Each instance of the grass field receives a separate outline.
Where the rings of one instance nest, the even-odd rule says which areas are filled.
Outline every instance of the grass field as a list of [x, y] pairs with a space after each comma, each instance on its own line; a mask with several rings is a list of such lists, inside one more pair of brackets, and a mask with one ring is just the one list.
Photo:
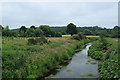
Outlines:
[[[101, 36], [96, 36], [90, 35], [86, 35], [86, 37], [94, 37], [99, 38]], [[62, 37], [70, 37], [72, 35], [62, 35]]]
[[62, 37], [70, 37], [72, 35], [62, 35]]
[[88, 35], [90, 36], [86, 35], [86, 37], [95, 37], [99, 38], [101, 36], [92, 36]]
[[45, 72], [49, 72], [49, 70], [53, 68], [58, 65], [59, 65], [59, 63], [65, 59], [67, 59], [72, 56], [77, 48], [82, 48], [84, 44], [89, 42], [91, 40], [80, 40], [82, 41], [73, 40], [69, 38], [61, 37], [63, 38], [47, 38], [49, 42], [50, 43], [45, 43], [42, 45], [39, 44], [35, 45], [28, 45], [27, 43], [27, 39], [29, 38], [3, 38], [3, 43], [2, 47], [3, 53], [2, 55], [3, 59], [3, 65], [2, 63], [3, 71], [2, 69], [3, 74], [3, 78], [35, 78], [39, 77], [44, 76]]
[[120, 44], [120, 39], [118, 38], [106, 38], [108, 42], [108, 43], [112, 44], [112, 48], [117, 49], [118, 49], [118, 47]]

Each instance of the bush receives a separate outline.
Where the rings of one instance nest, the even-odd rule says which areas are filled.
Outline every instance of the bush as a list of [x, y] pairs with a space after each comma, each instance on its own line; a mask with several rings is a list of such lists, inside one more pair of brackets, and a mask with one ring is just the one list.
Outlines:
[[90, 48], [88, 52], [88, 55], [92, 57], [94, 59], [98, 60], [102, 60], [103, 58], [103, 53], [101, 51], [97, 51], [97, 50], [91, 47]]
[[111, 58], [110, 58], [107, 60], [101, 63], [100, 62], [98, 66], [100, 74], [100, 78], [120, 78], [119, 73], [120, 73], [118, 61], [118, 55], [115, 55]]
[[79, 40], [85, 39], [86, 37], [80, 33], [76, 34], [78, 35], [74, 35], [73, 34], [72, 39]]
[[72, 39], [79, 40], [80, 40], [80, 39], [78, 35], [74, 35], [73, 34]]
[[32, 44], [35, 45], [37, 43], [35, 39], [28, 39], [28, 44]]
[[28, 39], [28, 44], [31, 45], [35, 45], [39, 43], [40, 44], [47, 43], [48, 42], [46, 38], [45, 37], [41, 37], [41, 38], [32, 39]]
[[62, 34], [59, 32], [57, 32], [51, 31], [51, 37], [62, 37]]
[[55, 35], [55, 37], [62, 37], [62, 34], [60, 32], [56, 32]]
[[[118, 53], [117, 55], [118, 51], [117, 52], [116, 48], [112, 47], [116, 44], [113, 44], [110, 42], [109, 42], [104, 38], [100, 38], [100, 40], [93, 42], [93, 44], [90, 48], [88, 52], [89, 56], [90, 56], [95, 59], [98, 60], [102, 60], [102, 62], [98, 64], [98, 68], [100, 76], [100, 78], [103, 78], [100, 80], [105, 80], [109, 79], [112, 80], [112, 78], [116, 78], [120, 78], [120, 76], [118, 74], [120, 73], [119, 69], [118, 58]], [[112, 45], [110, 45], [111, 43]], [[116, 80], [118, 79], [114, 79]]]
[[42, 38], [37, 38], [35, 39], [37, 43], [47, 43], [48, 42], [46, 38], [44, 37], [40, 37]]

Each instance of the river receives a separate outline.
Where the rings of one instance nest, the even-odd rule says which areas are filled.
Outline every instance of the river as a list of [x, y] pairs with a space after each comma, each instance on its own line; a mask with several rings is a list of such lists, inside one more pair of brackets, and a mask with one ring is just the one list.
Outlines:
[[49, 77], [46, 78], [98, 78], [99, 77], [98, 74], [98, 61], [95, 60], [88, 56], [88, 52], [89, 48], [91, 45], [91, 43], [89, 43], [84, 49], [77, 53], [73, 56], [71, 61], [69, 61], [69, 63], [65, 66], [64, 66], [60, 69], [58, 69], [60, 70], [53, 75], [52, 73]]

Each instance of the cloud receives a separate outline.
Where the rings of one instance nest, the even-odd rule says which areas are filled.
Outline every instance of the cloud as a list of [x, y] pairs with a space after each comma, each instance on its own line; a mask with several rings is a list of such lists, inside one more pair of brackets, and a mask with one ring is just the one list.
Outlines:
[[97, 25], [102, 27], [111, 28], [118, 24], [117, 21], [118, 16], [117, 12], [118, 8], [117, 3], [113, 2], [72, 2], [74, 3], [68, 2], [48, 2], [7, 2], [9, 3], [5, 2], [7, 3], [2, 3], [2, 25], [7, 26], [5, 25], [9, 25], [11, 29], [12, 28], [18, 28], [22, 25], [28, 26], [29, 27], [32, 25], [38, 26], [40, 25], [47, 24], [52, 26], [55, 25], [66, 25], [71, 22], [75, 23], [78, 26], [92, 26]]

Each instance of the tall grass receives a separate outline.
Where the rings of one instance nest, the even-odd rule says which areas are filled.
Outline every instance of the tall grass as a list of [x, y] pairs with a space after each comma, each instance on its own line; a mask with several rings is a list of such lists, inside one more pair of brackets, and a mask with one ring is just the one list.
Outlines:
[[91, 41], [89, 39], [85, 40], [81, 40], [81, 41], [74, 40], [67, 38], [51, 38], [47, 39], [51, 42], [42, 45], [38, 44], [34, 45], [28, 45], [27, 42], [27, 38], [4, 38], [3, 49], [3, 71], [2, 69], [3, 74], [3, 78], [35, 78], [45, 76], [43, 75], [47, 72], [49, 72], [49, 70], [59, 65], [63, 60], [67, 59], [72, 56], [77, 48], [82, 48], [82, 46]]

